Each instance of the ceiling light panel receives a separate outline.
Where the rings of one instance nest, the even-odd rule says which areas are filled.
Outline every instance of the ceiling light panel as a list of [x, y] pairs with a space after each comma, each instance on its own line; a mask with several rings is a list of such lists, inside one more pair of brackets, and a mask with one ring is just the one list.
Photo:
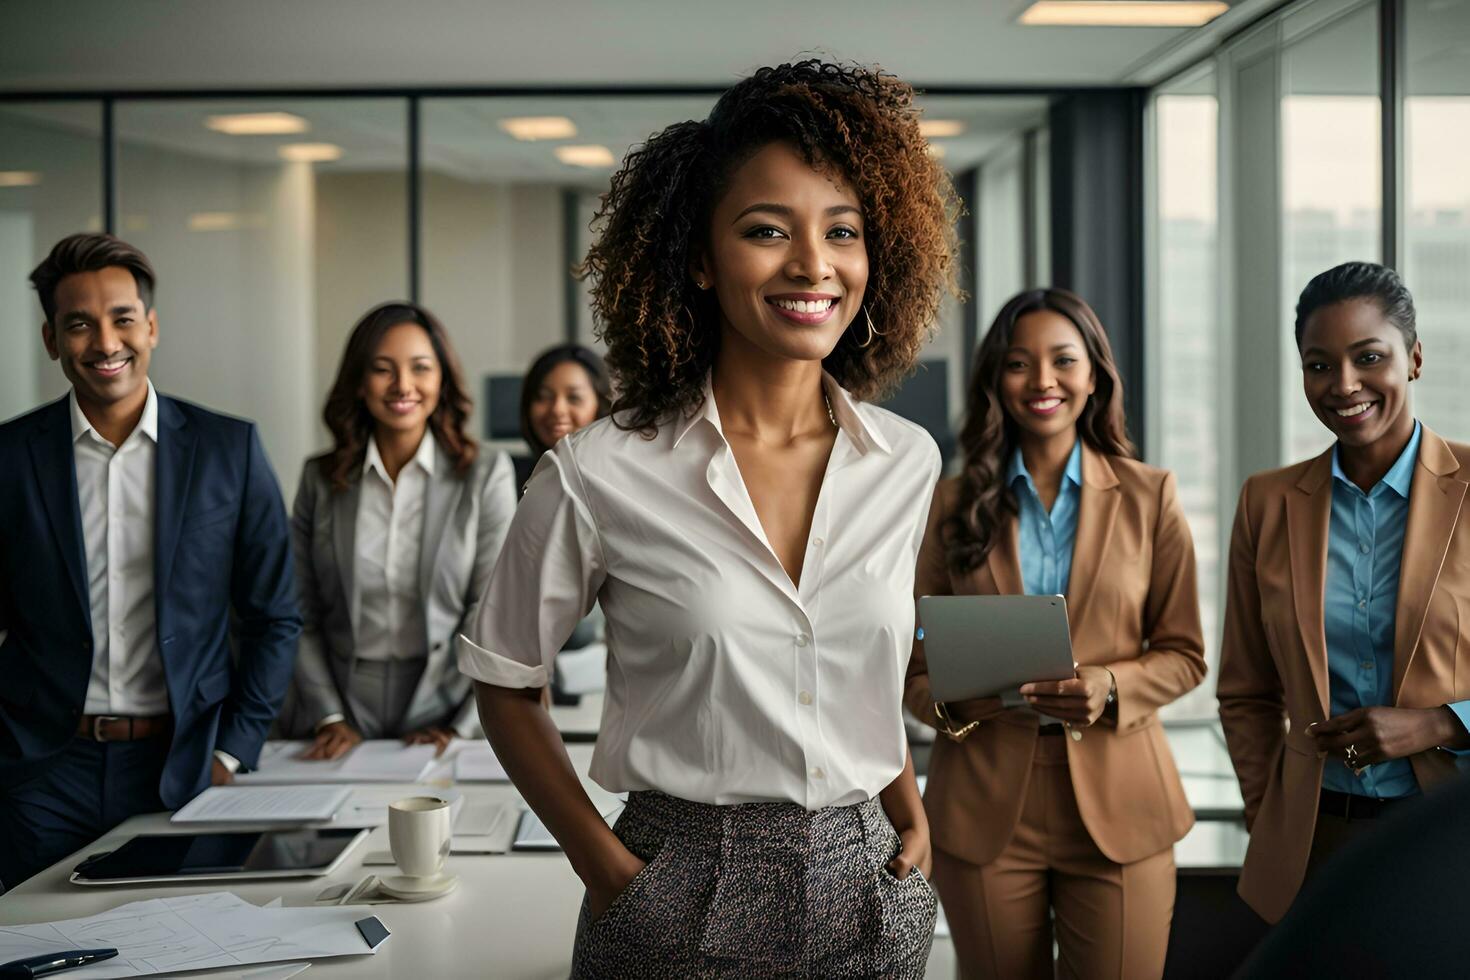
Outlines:
[[1021, 14], [1020, 21], [1023, 25], [1040, 26], [1170, 27], [1183, 28], [1203, 26], [1229, 10], [1229, 5], [1223, 2], [1200, 2], [1196, 0], [1086, 0], [1039, 0]]
[[341, 147], [328, 143], [295, 143], [282, 145], [278, 149], [278, 154], [284, 160], [292, 162], [304, 162], [313, 163], [334, 161], [340, 159], [343, 153]]
[[610, 168], [615, 165], [616, 159], [607, 147], [599, 145], [567, 145], [555, 147], [554, 152], [557, 159], [566, 165], [588, 168]]
[[302, 117], [286, 112], [264, 112], [208, 116], [205, 123], [208, 129], [229, 135], [243, 136], [252, 135], [286, 135], [303, 133], [309, 129], [309, 123]]
[[919, 123], [920, 134], [928, 139], [954, 137], [958, 136], [963, 133], [966, 127], [963, 121], [951, 119], [922, 119]]
[[42, 176], [40, 172], [32, 171], [0, 171], [0, 188], [7, 187], [22, 187], [35, 186], [41, 182]]
[[571, 119], [563, 116], [533, 116], [501, 119], [498, 123], [499, 128], [518, 140], [527, 141], [566, 139], [576, 138], [577, 128]]

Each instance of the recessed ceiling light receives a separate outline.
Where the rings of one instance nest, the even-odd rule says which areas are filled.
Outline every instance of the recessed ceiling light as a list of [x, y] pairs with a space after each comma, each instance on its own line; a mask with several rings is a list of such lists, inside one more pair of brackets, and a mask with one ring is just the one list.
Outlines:
[[292, 162], [328, 162], [337, 160], [344, 154], [340, 146], [328, 143], [296, 143], [283, 145], [278, 148], [278, 154], [282, 159]]
[[574, 138], [577, 134], [576, 126], [571, 119], [561, 116], [537, 116], [508, 118], [500, 120], [498, 124], [501, 129], [517, 140], [530, 141]]
[[30, 171], [0, 171], [0, 187], [18, 187], [35, 186], [41, 182], [42, 176], [40, 172]]
[[1197, 0], [1084, 0], [1037, 0], [1019, 17], [1022, 24], [1036, 26], [1189, 27], [1203, 26], [1229, 10], [1228, 4], [1223, 2], [1201, 2]]
[[238, 229], [241, 225], [241, 216], [235, 212], [200, 212], [189, 215], [187, 224], [190, 231], [226, 231]]
[[929, 139], [959, 136], [965, 129], [965, 123], [959, 120], [945, 119], [924, 119], [919, 122], [919, 128], [921, 135]]
[[616, 161], [612, 153], [607, 147], [599, 145], [567, 145], [555, 147], [554, 153], [558, 160], [568, 165], [589, 168], [608, 168], [614, 166]]
[[308, 130], [309, 125], [304, 118], [290, 113], [280, 112], [263, 112], [208, 116], [205, 125], [209, 129], [230, 135], [281, 135], [301, 133]]

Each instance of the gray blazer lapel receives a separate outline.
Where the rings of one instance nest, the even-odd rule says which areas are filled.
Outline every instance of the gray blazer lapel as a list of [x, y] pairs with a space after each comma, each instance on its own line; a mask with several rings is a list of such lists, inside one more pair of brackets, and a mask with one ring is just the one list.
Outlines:
[[359, 477], [351, 481], [345, 491], [331, 495], [334, 551], [339, 575], [343, 590], [342, 599], [349, 611], [355, 651], [359, 624], [360, 600], [355, 577], [355, 528], [361, 485]]
[[443, 538], [450, 517], [458, 507], [466, 482], [453, 472], [448, 461], [441, 453], [427, 487], [418, 569], [421, 601], [427, 606], [432, 602], [431, 585]]

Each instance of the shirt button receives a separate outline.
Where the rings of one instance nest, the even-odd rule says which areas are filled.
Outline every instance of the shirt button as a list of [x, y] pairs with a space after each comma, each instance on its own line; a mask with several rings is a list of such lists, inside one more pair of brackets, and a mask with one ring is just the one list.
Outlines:
[[799, 703], [805, 706], [810, 705], [814, 702], [812, 696], [809, 691], [801, 691], [798, 696]]
[[815, 780], [821, 780], [825, 778], [824, 770], [820, 767], [815, 767], [810, 770], [811, 778]]
[[1375, 665], [1372, 661], [1363, 661], [1361, 664], [1362, 668], [1366, 670], [1370, 670], [1374, 669]]
[[824, 539], [821, 537], [815, 537], [812, 543], [816, 547], [821, 547], [824, 543]]
[[803, 633], [796, 635], [795, 642], [798, 647], [804, 647], [808, 644], [809, 640], [808, 636]]
[[1370, 545], [1366, 543], [1360, 543], [1359, 549], [1361, 553], [1365, 554], [1369, 553], [1370, 549]]
[[1358, 603], [1358, 607], [1361, 611], [1361, 609], [1366, 609], [1367, 605], [1366, 600], [1360, 600]]

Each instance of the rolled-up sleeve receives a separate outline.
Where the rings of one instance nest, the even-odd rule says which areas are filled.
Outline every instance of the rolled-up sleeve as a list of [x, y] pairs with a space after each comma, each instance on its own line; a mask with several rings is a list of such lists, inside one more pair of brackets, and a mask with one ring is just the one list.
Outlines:
[[456, 642], [459, 671], [478, 681], [508, 688], [542, 687], [548, 683], [553, 659], [578, 623], [590, 610], [606, 575], [606, 562], [570, 437], [563, 439], [539, 461], [515, 514], [496, 565], [473, 618]]

